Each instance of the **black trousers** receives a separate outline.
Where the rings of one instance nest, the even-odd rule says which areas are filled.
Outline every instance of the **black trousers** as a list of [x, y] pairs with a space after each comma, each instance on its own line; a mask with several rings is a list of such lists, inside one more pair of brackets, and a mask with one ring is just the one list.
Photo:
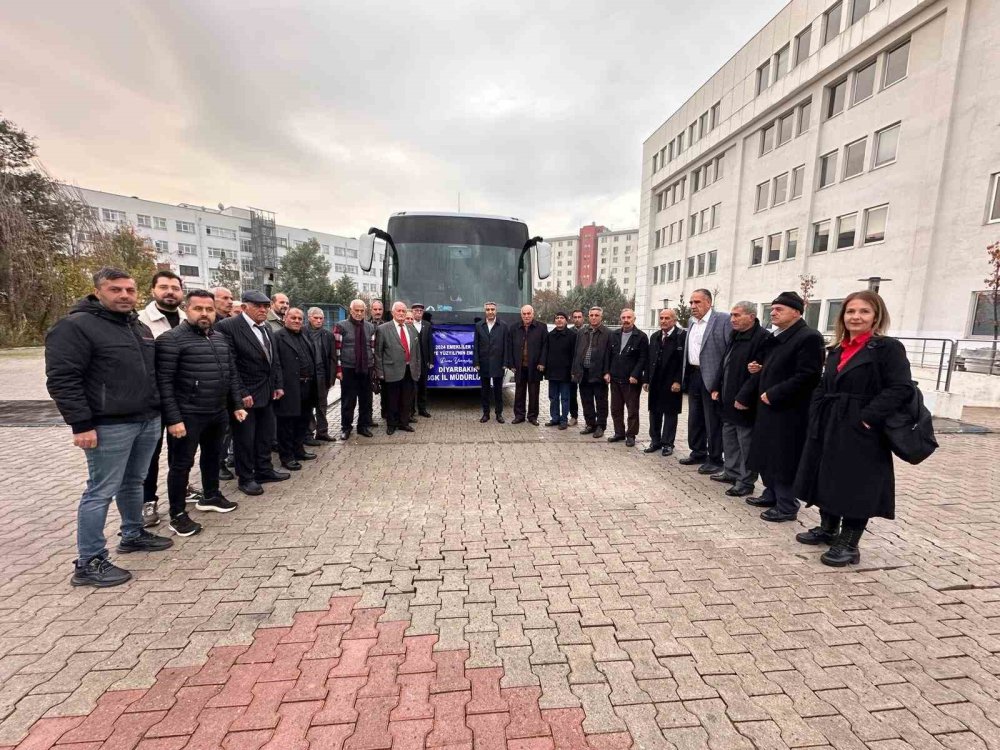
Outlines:
[[196, 453], [200, 447], [201, 452], [199, 461], [203, 493], [206, 498], [214, 497], [219, 491], [219, 472], [222, 449], [228, 421], [226, 411], [221, 411], [213, 415], [182, 415], [187, 435], [181, 438], [167, 436], [169, 469], [167, 479], [170, 517], [173, 518], [185, 512], [185, 496]]
[[329, 387], [318, 392], [317, 397], [317, 401], [313, 409], [314, 415], [310, 414], [310, 419], [308, 427], [308, 433], [313, 433], [318, 436], [329, 436], [329, 427], [327, 417]]
[[416, 410], [423, 412], [428, 411], [428, 404], [427, 397], [429, 370], [423, 366], [419, 379], [416, 383]]
[[531, 380], [531, 374], [528, 367], [520, 367], [516, 375], [515, 384], [515, 393], [513, 411], [515, 419], [525, 419], [537, 421], [539, 412], [539, 400], [540, 382]]
[[271, 444], [275, 437], [276, 423], [272, 404], [268, 402], [266, 406], [247, 409], [247, 417], [242, 423], [233, 419], [230, 423], [232, 432], [236, 473], [241, 482], [247, 482], [262, 474], [273, 470], [271, 459]]
[[589, 370], [585, 369], [579, 385], [579, 390], [583, 413], [587, 426], [598, 427], [603, 430], [607, 428], [608, 406], [608, 386], [603, 379], [593, 382], [589, 382]]
[[358, 429], [370, 427], [373, 405], [373, 394], [371, 376], [367, 371], [358, 372], [352, 367], [344, 367], [342, 371], [341, 384], [341, 431], [349, 431], [353, 428], [355, 408], [359, 406]]
[[649, 417], [650, 424], [649, 429], [649, 435], [653, 445], [658, 446], [673, 448], [675, 439], [678, 422], [678, 414], [664, 412], [660, 410], [649, 410]]
[[578, 386], [575, 382], [571, 382], [570, 387], [570, 403], [569, 407], [570, 417], [573, 419], [578, 419]]
[[502, 415], [503, 409], [503, 376], [491, 377], [480, 372], [481, 401], [482, 411], [484, 415], [488, 415], [490, 411], [491, 401], [491, 395], [494, 407], [496, 415]]
[[[165, 425], [161, 429], [160, 437], [154, 450], [146, 476], [143, 485], [143, 503], [149, 503], [155, 502], [159, 499], [157, 497], [159, 465], [164, 441]], [[168, 466], [170, 461], [169, 448], [168, 444]]]
[[288, 462], [302, 455], [305, 451], [304, 442], [308, 435], [311, 416], [310, 411], [315, 402], [310, 400], [302, 402], [299, 416], [280, 416], [276, 418], [277, 424], [278, 452], [281, 461]]
[[220, 468], [225, 466], [227, 458], [228, 458], [232, 451], [232, 432], [228, 420], [227, 420], [225, 432], [220, 452]]
[[[610, 409], [613, 422], [615, 435], [625, 435], [633, 438], [637, 435], [639, 427], [639, 406], [642, 385], [638, 384], [612, 382], [610, 385], [611, 391]], [[628, 415], [627, 426], [625, 419], [626, 408]]]
[[795, 496], [792, 484], [786, 483], [772, 476], [766, 472], [761, 472], [761, 479], [765, 486], [761, 495], [763, 499], [774, 501], [776, 510], [785, 513], [797, 513], [801, 505]]
[[688, 398], [688, 441], [691, 452], [691, 457], [718, 466], [723, 466], [722, 430], [719, 402], [713, 401], [702, 379], [700, 368], [689, 365]]
[[388, 426], [401, 427], [409, 425], [414, 395], [414, 381], [412, 377], [410, 367], [406, 366], [402, 379], [394, 382], [386, 382], [388, 409], [386, 420]]

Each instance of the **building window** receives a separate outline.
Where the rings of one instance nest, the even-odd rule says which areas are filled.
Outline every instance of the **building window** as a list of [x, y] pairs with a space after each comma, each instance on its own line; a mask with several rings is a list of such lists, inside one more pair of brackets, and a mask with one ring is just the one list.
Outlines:
[[813, 224], [813, 230], [812, 253], [818, 253], [827, 252], [829, 244], [830, 220], [824, 220]]
[[820, 189], [832, 184], [836, 181], [836, 173], [838, 152], [834, 151], [820, 157], [819, 184]]
[[842, 2], [837, 2], [823, 15], [823, 33], [822, 44], [824, 45], [828, 43], [840, 33], [842, 12], [843, 8]]
[[784, 173], [774, 178], [773, 185], [773, 191], [772, 206], [781, 204], [785, 202], [787, 197], [788, 181], [788, 173]]
[[240, 248], [241, 252], [249, 254], [252, 253], [251, 240], [241, 238], [240, 243]]
[[147, 215], [137, 214], [137, 226], [145, 228], [152, 228], [152, 224], [151, 217]]
[[844, 179], [859, 175], [864, 171], [867, 139], [865, 138], [849, 144], [845, 147]]
[[717, 251], [713, 250], [708, 253], [708, 268], [707, 273], [711, 274], [716, 272], [717, 268]]
[[991, 177], [991, 193], [992, 199], [990, 200], [987, 218], [988, 223], [1000, 222], [1000, 173], [994, 173]]
[[125, 212], [116, 210], [108, 209], [102, 209], [102, 219], [106, 222], [121, 224], [127, 223], [127, 217]]
[[795, 36], [795, 44], [794, 65], [797, 66], [806, 60], [810, 54], [810, 48], [812, 27], [811, 25]]
[[837, 250], [854, 248], [856, 240], [857, 218], [857, 213], [851, 213], [837, 218], [837, 233], [836, 248]]
[[714, 204], [711, 208], [711, 228], [713, 229], [719, 227], [721, 208], [721, 203], [717, 203], [719, 204]]
[[178, 243], [178, 253], [182, 255], [197, 255], [197, 247], [192, 244]]
[[211, 258], [221, 259], [234, 256], [233, 251], [223, 248], [218, 248], [208, 247], [208, 257]]
[[755, 212], [759, 212], [767, 208], [770, 182], [769, 181], [757, 185], [756, 189], [755, 206]]
[[851, 11], [850, 22], [852, 25], [856, 23], [869, 12], [874, 4], [877, 4], [877, 0], [873, 1], [874, 0], [851, 0]]
[[721, 113], [721, 102], [718, 102], [712, 106], [710, 110], [710, 129], [715, 129], [721, 122], [720, 111]]
[[771, 123], [764, 127], [761, 132], [761, 155], [768, 153], [774, 148], [776, 125]]
[[153, 217], [153, 228], [157, 230], [167, 230], [167, 219], [160, 217]]
[[871, 97], [874, 92], [876, 73], [876, 60], [869, 63], [855, 72], [854, 81], [854, 86], [852, 94], [852, 106], [857, 104]]
[[760, 265], [763, 260], [763, 256], [764, 238], [758, 238], [751, 241], [751, 258], [750, 265], [753, 266]]
[[988, 291], [974, 292], [973, 313], [973, 318], [970, 333], [971, 336], [987, 336], [992, 338], [994, 331], [993, 303], [992, 292]]
[[205, 233], [210, 236], [235, 240], [236, 238], [236, 231], [234, 230], [219, 227], [207, 226], [205, 228]]
[[791, 191], [790, 200], [791, 200], [801, 197], [803, 191], [804, 177], [804, 165], [800, 165], [792, 170]]
[[154, 245], [158, 253], [169, 253], [169, 244], [167, 241], [155, 240]]
[[873, 169], [893, 163], [896, 159], [900, 127], [898, 123], [876, 132], [874, 141], [873, 156]]
[[703, 137], [708, 134], [709, 130], [709, 113], [705, 112], [700, 116], [699, 121], [699, 138]]
[[843, 300], [828, 300], [827, 305], [827, 311], [825, 328], [825, 332], [830, 333], [834, 332], [837, 320], [840, 317], [843, 304]]
[[254, 273], [254, 263], [252, 259], [242, 259], [240, 264], [241, 270], [245, 273]]
[[794, 122], [794, 112], [790, 112], [785, 116], [779, 119], [778, 123], [777, 146], [783, 145], [791, 140], [793, 136]]
[[697, 213], [690, 215], [689, 228], [689, 236], [694, 236], [697, 232], [698, 214]]
[[906, 77], [908, 66], [908, 54], [910, 43], [908, 41], [903, 44], [890, 51], [886, 56], [883, 77], [883, 88], [888, 87]]
[[797, 249], [798, 229], [791, 229], [786, 232], [785, 249], [785, 260], [796, 258]]
[[787, 73], [789, 69], [790, 53], [790, 49], [789, 45], [785, 45], [775, 54], [775, 82]]
[[197, 266], [183, 265], [179, 265], [179, 275], [186, 277], [199, 277], [199, 269]]
[[800, 135], [808, 130], [811, 124], [811, 99], [808, 100], [800, 106], [799, 111], [798, 134]]
[[878, 243], [884, 241], [887, 219], [888, 205], [884, 205], [878, 207], [870, 208], [865, 211], [864, 222], [864, 245]]
[[839, 114], [843, 111], [845, 105], [847, 86], [847, 79], [845, 78], [827, 87], [827, 105], [825, 115], [827, 119], [831, 118]]
[[779, 261], [781, 256], [781, 242], [782, 236], [780, 232], [775, 234], [772, 234], [767, 237], [767, 262], [770, 263]]
[[177, 220], [176, 219], [175, 224], [176, 231], [186, 233], [195, 233], [195, 227], [194, 223]]
[[756, 91], [758, 95], [759, 95], [769, 87], [771, 82], [770, 77], [771, 62], [770, 59], [757, 68]]
[[705, 274], [706, 266], [706, 257], [704, 253], [700, 253], [702, 254], [697, 255], [697, 275], [701, 276]]
[[694, 276], [695, 260], [694, 256], [687, 258], [687, 277], [690, 278]]

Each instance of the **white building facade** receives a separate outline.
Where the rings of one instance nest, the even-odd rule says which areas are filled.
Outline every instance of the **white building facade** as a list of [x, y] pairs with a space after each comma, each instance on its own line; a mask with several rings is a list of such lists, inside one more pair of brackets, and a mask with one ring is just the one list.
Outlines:
[[544, 280], [535, 279], [535, 290], [555, 291], [561, 294], [565, 294], [578, 284], [577, 272], [579, 239], [578, 235], [565, 235], [554, 237], [545, 237], [546, 241], [552, 244], [552, 268], [550, 276]]
[[644, 143], [637, 305], [640, 323], [652, 326], [663, 303], [674, 306], [697, 288], [717, 289], [721, 308], [743, 299], [765, 305], [783, 290], [799, 290], [803, 277], [816, 278], [806, 319], [822, 331], [831, 331], [845, 296], [875, 280], [889, 307], [894, 335], [957, 338], [992, 334], [992, 314], [985, 302], [986, 246], [1000, 238], [1000, 88], [994, 76], [1000, 68], [1000, 3], [991, 0], [792, 0]]
[[[129, 224], [155, 244], [158, 263], [167, 264], [182, 277], [186, 288], [209, 287], [223, 257], [238, 263], [247, 289], [247, 278], [254, 270], [251, 248], [251, 213], [249, 209], [234, 207], [213, 209], [185, 204], [175, 205], [71, 186], [70, 191], [91, 206], [95, 218], [105, 225]], [[308, 229], [287, 226], [275, 224], [278, 264], [288, 251], [313, 238], [320, 244], [322, 255], [331, 264], [330, 277], [331, 283], [346, 274], [354, 280], [360, 292], [378, 297], [381, 287], [381, 277], [373, 270], [367, 274], [359, 268], [357, 239]], [[279, 282], [273, 291], [281, 291]]]
[[[594, 258], [594, 267], [589, 275], [596, 281], [613, 278], [629, 299], [636, 291], [638, 245], [638, 229], [615, 231], [604, 229], [595, 233], [596, 251]], [[535, 289], [565, 294], [580, 283], [581, 259], [581, 235], [562, 235], [544, 238], [552, 244], [552, 273], [547, 280], [536, 280]]]

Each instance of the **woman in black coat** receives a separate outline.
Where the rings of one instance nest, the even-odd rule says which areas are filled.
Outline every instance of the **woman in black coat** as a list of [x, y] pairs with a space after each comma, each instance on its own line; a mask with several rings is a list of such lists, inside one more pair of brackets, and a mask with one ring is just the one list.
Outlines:
[[836, 344], [830, 348], [823, 377], [813, 397], [807, 441], [796, 478], [796, 494], [807, 503], [820, 507], [821, 526], [797, 535], [797, 540], [805, 544], [831, 543], [832, 548], [821, 556], [823, 564], [839, 567], [860, 562], [858, 544], [871, 517], [894, 518], [894, 481], [893, 458], [881, 428], [887, 418], [899, 410], [913, 391], [910, 368], [902, 343], [884, 335], [889, 325], [889, 316], [882, 298], [874, 292], [860, 291], [846, 297], [836, 327]]

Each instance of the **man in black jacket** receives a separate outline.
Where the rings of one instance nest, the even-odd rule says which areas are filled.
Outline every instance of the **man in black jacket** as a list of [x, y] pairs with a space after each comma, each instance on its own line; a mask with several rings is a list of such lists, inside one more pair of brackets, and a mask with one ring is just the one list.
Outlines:
[[[569, 426], [576, 426], [578, 423], [579, 398], [578, 397], [578, 384], [571, 379], [570, 386], [570, 413]], [[582, 309], [574, 309], [571, 313], [570, 324], [570, 328], [574, 333], [578, 335], [584, 327], [584, 315]]]
[[259, 290], [247, 290], [243, 294], [244, 311], [238, 316], [219, 322], [216, 327], [219, 332], [226, 336], [234, 353], [238, 372], [243, 388], [240, 395], [248, 416], [243, 422], [231, 421], [236, 469], [240, 489], [244, 494], [259, 495], [263, 493], [261, 483], [281, 481], [291, 478], [289, 473], [275, 470], [271, 462], [271, 442], [275, 432], [275, 420], [272, 403], [283, 397], [281, 367], [272, 339], [273, 335], [266, 321], [271, 300]]
[[546, 426], [554, 426], [561, 430], [568, 429], [572, 377], [571, 377], [573, 357], [576, 343], [576, 331], [567, 327], [568, 320], [565, 312], [556, 312], [554, 320], [555, 328], [548, 333], [545, 358], [543, 362], [545, 375], [549, 382], [550, 419]]
[[315, 415], [310, 417], [309, 432], [304, 444], [309, 446], [318, 445], [322, 442], [333, 442], [337, 439], [330, 435], [327, 415], [329, 392], [335, 380], [336, 368], [336, 357], [334, 337], [331, 331], [325, 327], [325, 312], [320, 307], [310, 307], [307, 312], [308, 328], [307, 332], [314, 345], [319, 363], [319, 368], [325, 387], [317, 392], [317, 402], [314, 410]]
[[596, 439], [603, 437], [607, 425], [608, 407], [608, 383], [610, 383], [610, 331], [603, 323], [603, 309], [595, 305], [588, 312], [589, 325], [584, 327], [578, 334], [572, 374], [573, 379], [578, 385], [586, 426], [580, 434], [591, 434]]
[[547, 331], [547, 327], [534, 319], [534, 308], [530, 305], [524, 305], [520, 312], [522, 324], [511, 330], [507, 367], [513, 371], [515, 380], [514, 417], [511, 424], [520, 424], [526, 420], [533, 425], [538, 426], [539, 397], [540, 383], [543, 376]]
[[[634, 447], [639, 425], [639, 407], [642, 385], [642, 377], [648, 361], [648, 338], [645, 333], [635, 327], [635, 315], [632, 309], [624, 308], [620, 315], [621, 327], [610, 334], [610, 374], [611, 402], [610, 409], [615, 431], [608, 439], [609, 444], [624, 440], [627, 447]], [[628, 412], [628, 422], [626, 427], [625, 418], [626, 407]]]
[[108, 587], [123, 584], [132, 578], [130, 573], [112, 564], [108, 558], [104, 528], [111, 499], [116, 501], [121, 520], [120, 554], [142, 551], [157, 551], [172, 547], [173, 541], [144, 531], [142, 516], [142, 484], [160, 434], [160, 401], [154, 370], [154, 343], [150, 328], [139, 322], [135, 310], [137, 291], [135, 281], [123, 269], [103, 268], [94, 274], [94, 293], [78, 303], [66, 317], [56, 323], [45, 338], [47, 389], [67, 424], [72, 428], [74, 445], [84, 450], [87, 459], [88, 481], [79, 504], [77, 537], [78, 555], [71, 583], [76, 586]]
[[766, 489], [760, 498], [747, 498], [746, 503], [767, 509], [760, 514], [762, 519], [773, 522], [791, 521], [797, 517], [799, 502], [795, 496], [793, 486], [799, 461], [807, 436], [808, 416], [812, 394], [820, 379], [824, 358], [824, 340], [819, 332], [807, 326], [802, 317], [804, 306], [802, 298], [795, 292], [783, 292], [772, 302], [770, 318], [777, 331], [762, 344], [762, 367], [741, 389], [736, 401], [736, 409], [746, 408], [755, 401], [757, 410], [748, 462], [751, 469], [759, 472]]
[[497, 318], [497, 305], [493, 302], [486, 302], [484, 306], [485, 319], [477, 322], [474, 331], [473, 354], [473, 366], [478, 370], [480, 378], [482, 416], [479, 422], [486, 423], [490, 418], [491, 396], [497, 422], [503, 423], [503, 387], [504, 369], [508, 358], [509, 336], [508, 326]]
[[725, 491], [728, 496], [738, 497], [752, 494], [758, 474], [747, 466], [751, 443], [755, 413], [755, 402], [747, 403], [748, 409], [737, 409], [735, 403], [740, 390], [751, 377], [748, 367], [750, 362], [759, 360], [762, 344], [770, 336], [757, 319], [755, 302], [742, 301], [737, 303], [731, 308], [730, 317], [734, 333], [723, 359], [722, 366], [714, 384], [710, 384], [711, 398], [720, 405], [724, 454], [724, 470], [710, 476], [714, 480], [734, 485]]
[[356, 298], [349, 304], [349, 317], [336, 323], [333, 329], [335, 376], [341, 386], [341, 440], [348, 440], [354, 424], [355, 407], [358, 409], [357, 433], [368, 438], [373, 437], [370, 420], [372, 411], [375, 326], [365, 318], [365, 301]]
[[283, 321], [283, 328], [274, 333], [275, 348], [281, 364], [283, 397], [275, 406], [279, 457], [283, 467], [293, 471], [302, 469], [300, 461], [315, 459], [317, 454], [305, 451], [304, 442], [308, 433], [309, 422], [316, 405], [318, 393], [326, 389], [322, 364], [314, 343], [304, 329], [303, 311], [293, 307], [286, 312]]
[[235, 510], [238, 504], [229, 501], [219, 490], [219, 468], [221, 449], [228, 421], [227, 411], [232, 411], [236, 420], [241, 421], [246, 418], [234, 359], [225, 336], [213, 330], [215, 311], [213, 295], [205, 290], [193, 290], [186, 295], [186, 320], [155, 340], [156, 370], [161, 399], [163, 421], [167, 430], [169, 466], [167, 482], [171, 531], [180, 536], [190, 536], [199, 532], [202, 526], [190, 518], [185, 507], [186, 489], [196, 452], [201, 448], [200, 463], [203, 497], [197, 501], [197, 510], [225, 513]]
[[427, 394], [429, 371], [433, 366], [435, 353], [434, 348], [433, 327], [430, 313], [425, 313], [425, 306], [421, 303], [412, 303], [411, 308], [413, 319], [413, 326], [417, 330], [421, 353], [421, 370], [416, 385], [416, 396], [414, 404], [414, 412], [411, 419], [417, 414], [425, 418], [430, 418], [431, 414], [428, 409]]
[[648, 404], [650, 424], [649, 433], [651, 441], [643, 453], [653, 453], [659, 450], [664, 457], [673, 454], [678, 418], [683, 406], [682, 384], [686, 337], [686, 333], [677, 326], [677, 315], [673, 309], [663, 308], [658, 315], [660, 330], [650, 336], [648, 364], [643, 379], [643, 388], [649, 393]]

